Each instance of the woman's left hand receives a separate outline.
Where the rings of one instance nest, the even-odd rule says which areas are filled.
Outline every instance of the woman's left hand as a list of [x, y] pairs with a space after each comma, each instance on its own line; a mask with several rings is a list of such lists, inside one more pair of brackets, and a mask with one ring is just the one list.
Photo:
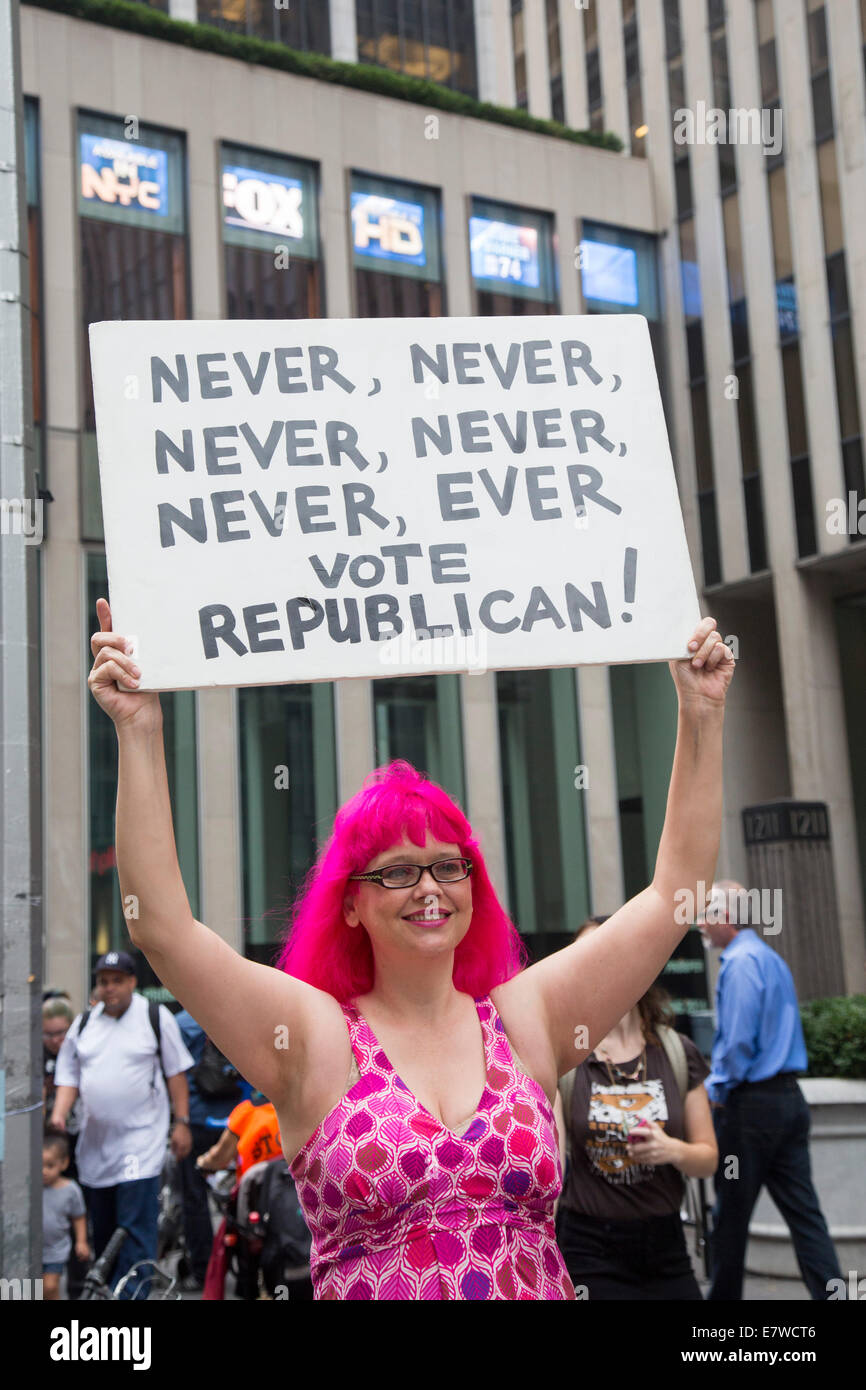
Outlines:
[[672, 1163], [681, 1145], [680, 1141], [667, 1134], [657, 1122], [646, 1121], [630, 1132], [628, 1138], [629, 1147], [638, 1163], [656, 1166]]
[[711, 616], [701, 620], [688, 642], [689, 657], [668, 663], [680, 700], [689, 702], [702, 701], [723, 707], [736, 663], [730, 648], [723, 642]]

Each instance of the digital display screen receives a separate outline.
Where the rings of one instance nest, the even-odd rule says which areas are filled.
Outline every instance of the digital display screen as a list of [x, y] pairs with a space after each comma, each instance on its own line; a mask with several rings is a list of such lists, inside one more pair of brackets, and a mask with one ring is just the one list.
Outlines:
[[583, 295], [585, 299], [608, 302], [634, 308], [639, 303], [637, 268], [637, 255], [635, 249], [585, 239], [580, 245]]
[[537, 290], [540, 284], [540, 272], [537, 228], [472, 215], [469, 222], [472, 278], [484, 281], [499, 281], [506, 285], [516, 285]]
[[403, 201], [379, 194], [353, 191], [351, 197], [352, 238], [355, 254], [362, 257], [421, 267], [427, 266], [424, 206], [418, 203]]
[[223, 164], [222, 185], [225, 226], [270, 236], [284, 237], [293, 240], [302, 240], [305, 234], [303, 199], [304, 187], [300, 179], [233, 164]]
[[111, 208], [129, 208], [158, 217], [167, 217], [169, 213], [168, 168], [168, 153], [162, 149], [143, 146], [137, 142], [81, 133], [80, 138], [80, 161], [81, 195], [83, 200]]

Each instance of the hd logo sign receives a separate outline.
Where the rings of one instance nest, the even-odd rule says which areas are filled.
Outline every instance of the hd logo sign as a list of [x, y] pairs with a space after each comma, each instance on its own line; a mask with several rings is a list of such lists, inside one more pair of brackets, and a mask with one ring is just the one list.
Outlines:
[[396, 261], [419, 266], [426, 265], [424, 237], [424, 207], [419, 204], [402, 202], [386, 197], [359, 192], [352, 192], [352, 229], [354, 250], [359, 256]]
[[300, 180], [273, 174], [263, 176], [261, 172], [246, 168], [228, 165], [223, 168], [222, 183], [226, 225], [296, 240], [303, 239], [305, 232], [302, 206], [303, 186]]

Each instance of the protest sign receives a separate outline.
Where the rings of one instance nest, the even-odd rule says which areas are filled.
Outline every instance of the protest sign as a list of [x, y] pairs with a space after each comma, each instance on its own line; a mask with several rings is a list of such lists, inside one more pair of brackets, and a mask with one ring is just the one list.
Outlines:
[[100, 323], [90, 329], [102, 499], [113, 628], [133, 640], [143, 690], [252, 685], [408, 674], [649, 661], [682, 657], [699, 615], [646, 321], [637, 315], [356, 320]]

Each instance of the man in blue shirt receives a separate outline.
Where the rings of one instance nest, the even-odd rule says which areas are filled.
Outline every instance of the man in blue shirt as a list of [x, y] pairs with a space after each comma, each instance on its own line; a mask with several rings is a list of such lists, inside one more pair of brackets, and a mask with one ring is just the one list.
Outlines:
[[752, 912], [752, 898], [741, 885], [725, 879], [716, 884], [701, 929], [705, 944], [723, 951], [716, 993], [717, 1027], [712, 1047], [711, 1073], [704, 1083], [712, 1106], [719, 1153], [713, 1226], [710, 1241], [712, 1284], [708, 1297], [712, 1301], [740, 1300], [750, 1219], [761, 1189], [765, 1185], [790, 1230], [802, 1277], [814, 1300], [829, 1299], [828, 1281], [841, 1277], [837, 1256], [812, 1183], [808, 1143], [810, 1120], [808, 1105], [797, 1082], [797, 1073], [807, 1071], [808, 1061], [793, 980], [788, 966], [749, 924], [761, 914]]

